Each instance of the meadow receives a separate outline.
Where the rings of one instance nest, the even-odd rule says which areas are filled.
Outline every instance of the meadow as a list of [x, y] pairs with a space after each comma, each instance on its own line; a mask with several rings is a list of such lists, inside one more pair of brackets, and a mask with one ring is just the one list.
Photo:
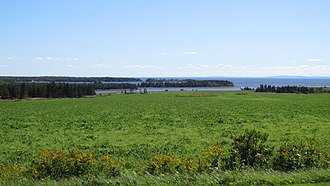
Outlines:
[[62, 184], [114, 184], [118, 183], [127, 184], [187, 184], [191, 183], [202, 184], [228, 183], [262, 185], [304, 183], [319, 183], [330, 182], [330, 174], [329, 167], [305, 169], [287, 172], [249, 168], [238, 171], [233, 170], [227, 171], [216, 170], [199, 173], [192, 173], [164, 172], [157, 174], [151, 174], [148, 167], [155, 157], [167, 156], [172, 153], [176, 156], [194, 159], [198, 162], [202, 152], [206, 152], [214, 145], [221, 144], [224, 148], [232, 143], [233, 138], [247, 129], [253, 129], [269, 135], [265, 145], [274, 146], [275, 150], [284, 145], [303, 143], [311, 143], [328, 153], [330, 148], [330, 94], [274, 94], [256, 93], [248, 91], [214, 91], [210, 92], [198, 91], [191, 92], [182, 91], [178, 92], [162, 92], [143, 94], [116, 94], [84, 98], [44, 99], [38, 100], [0, 101], [0, 164], [28, 167], [36, 161], [39, 153], [46, 150], [53, 151], [77, 149], [81, 152], [92, 154], [95, 158], [110, 157], [123, 163], [119, 176], [103, 176], [71, 177], [63, 179], [54, 179], [47, 177], [42, 180], [37, 178], [19, 176], [19, 179], [3, 179], [0, 183], [5, 184], [37, 184], [44, 183], [49, 185]]

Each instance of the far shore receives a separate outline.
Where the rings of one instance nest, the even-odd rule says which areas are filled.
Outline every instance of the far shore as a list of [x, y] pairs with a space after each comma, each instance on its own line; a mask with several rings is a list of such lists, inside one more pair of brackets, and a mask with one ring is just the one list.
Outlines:
[[100, 89], [96, 90], [96, 92], [97, 94], [102, 93], [118, 93], [126, 91], [127, 92], [139, 92], [144, 90], [145, 89], [149, 92], [154, 92], [173, 91], [223, 91], [221, 90], [226, 91], [230, 90], [234, 91], [237, 90], [241, 90], [241, 87], [237, 86], [229, 86], [231, 87], [226, 86], [222, 86], [220, 87], [143, 87], [136, 89], [110, 89], [104, 90]]

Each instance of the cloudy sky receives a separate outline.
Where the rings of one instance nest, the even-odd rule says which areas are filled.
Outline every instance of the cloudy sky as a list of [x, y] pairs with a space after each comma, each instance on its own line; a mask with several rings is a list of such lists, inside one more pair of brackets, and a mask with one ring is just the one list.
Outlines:
[[0, 5], [0, 75], [27, 75], [31, 76], [46, 75], [87, 76], [131, 76], [146, 77], [150, 76], [165, 77], [173, 76], [177, 77], [230, 76], [249, 77], [287, 75], [330, 76], [330, 1], [323, 0], [182, 0], [73, 0], [1, 0]]

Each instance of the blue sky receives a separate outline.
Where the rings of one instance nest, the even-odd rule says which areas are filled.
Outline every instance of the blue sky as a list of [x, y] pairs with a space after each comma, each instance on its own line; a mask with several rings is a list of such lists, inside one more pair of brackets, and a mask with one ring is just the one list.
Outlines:
[[324, 0], [184, 0], [98, 0], [92, 1], [82, 0], [0, 0], [0, 75], [21, 75], [36, 76], [43, 75], [88, 76], [131, 76], [146, 77], [150, 76], [165, 77], [173, 76], [178, 77], [228, 76], [247, 77], [287, 75], [330, 76], [330, 1]]

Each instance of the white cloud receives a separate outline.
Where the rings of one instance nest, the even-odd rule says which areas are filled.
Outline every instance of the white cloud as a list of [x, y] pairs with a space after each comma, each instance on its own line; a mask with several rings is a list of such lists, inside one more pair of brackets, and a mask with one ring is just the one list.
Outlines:
[[184, 64], [184, 67], [188, 67], [191, 68], [196, 67], [192, 64], [188, 63], [189, 64]]
[[57, 61], [61, 59], [57, 57], [56, 57], [46, 57], [45, 60], [52, 61]]
[[79, 58], [73, 57], [68, 57], [64, 58], [56, 57], [52, 57], [48, 56], [50, 57], [35, 57], [35, 60], [40, 61], [77, 61], [78, 59]]
[[307, 58], [309, 59], [305, 59], [305, 61], [312, 62], [318, 62], [323, 61], [323, 59], [317, 58]]
[[241, 70], [243, 69], [244, 70], [253, 70], [258, 69], [263, 67], [249, 66], [240, 66], [236, 68]]
[[180, 66], [175, 66], [171, 69], [175, 69], [176, 68], [186, 72], [186, 70], [199, 70], [208, 68], [208, 65], [201, 65], [191, 64], [187, 63], [189, 64], [178, 65]]
[[0, 68], [4, 68], [9, 66], [7, 65], [0, 64]]
[[14, 60], [16, 58], [12, 57], [8, 57], [5, 59], [10, 60]]
[[127, 65], [121, 66], [125, 68], [142, 69], [163, 69], [163, 67], [161, 66], [150, 65], [146, 64], [148, 65]]
[[199, 65], [200, 67], [205, 68], [209, 68], [211, 66], [207, 65]]
[[195, 51], [188, 51], [183, 53], [185, 55], [198, 55], [199, 53]]
[[230, 65], [222, 64], [218, 64], [214, 67], [222, 68], [220, 67], [224, 68], [222, 67], [227, 68], [232, 68], [234, 66]]
[[42, 61], [57, 61], [61, 60], [61, 58], [55, 57], [36, 57], [35, 60]]
[[101, 69], [108, 67], [106, 64], [95, 64], [91, 65], [92, 68], [96, 68]]
[[75, 57], [68, 57], [63, 60], [70, 61], [77, 61], [79, 59]]
[[163, 52], [162, 55], [166, 55], [165, 56], [169, 54], [167, 52]]

